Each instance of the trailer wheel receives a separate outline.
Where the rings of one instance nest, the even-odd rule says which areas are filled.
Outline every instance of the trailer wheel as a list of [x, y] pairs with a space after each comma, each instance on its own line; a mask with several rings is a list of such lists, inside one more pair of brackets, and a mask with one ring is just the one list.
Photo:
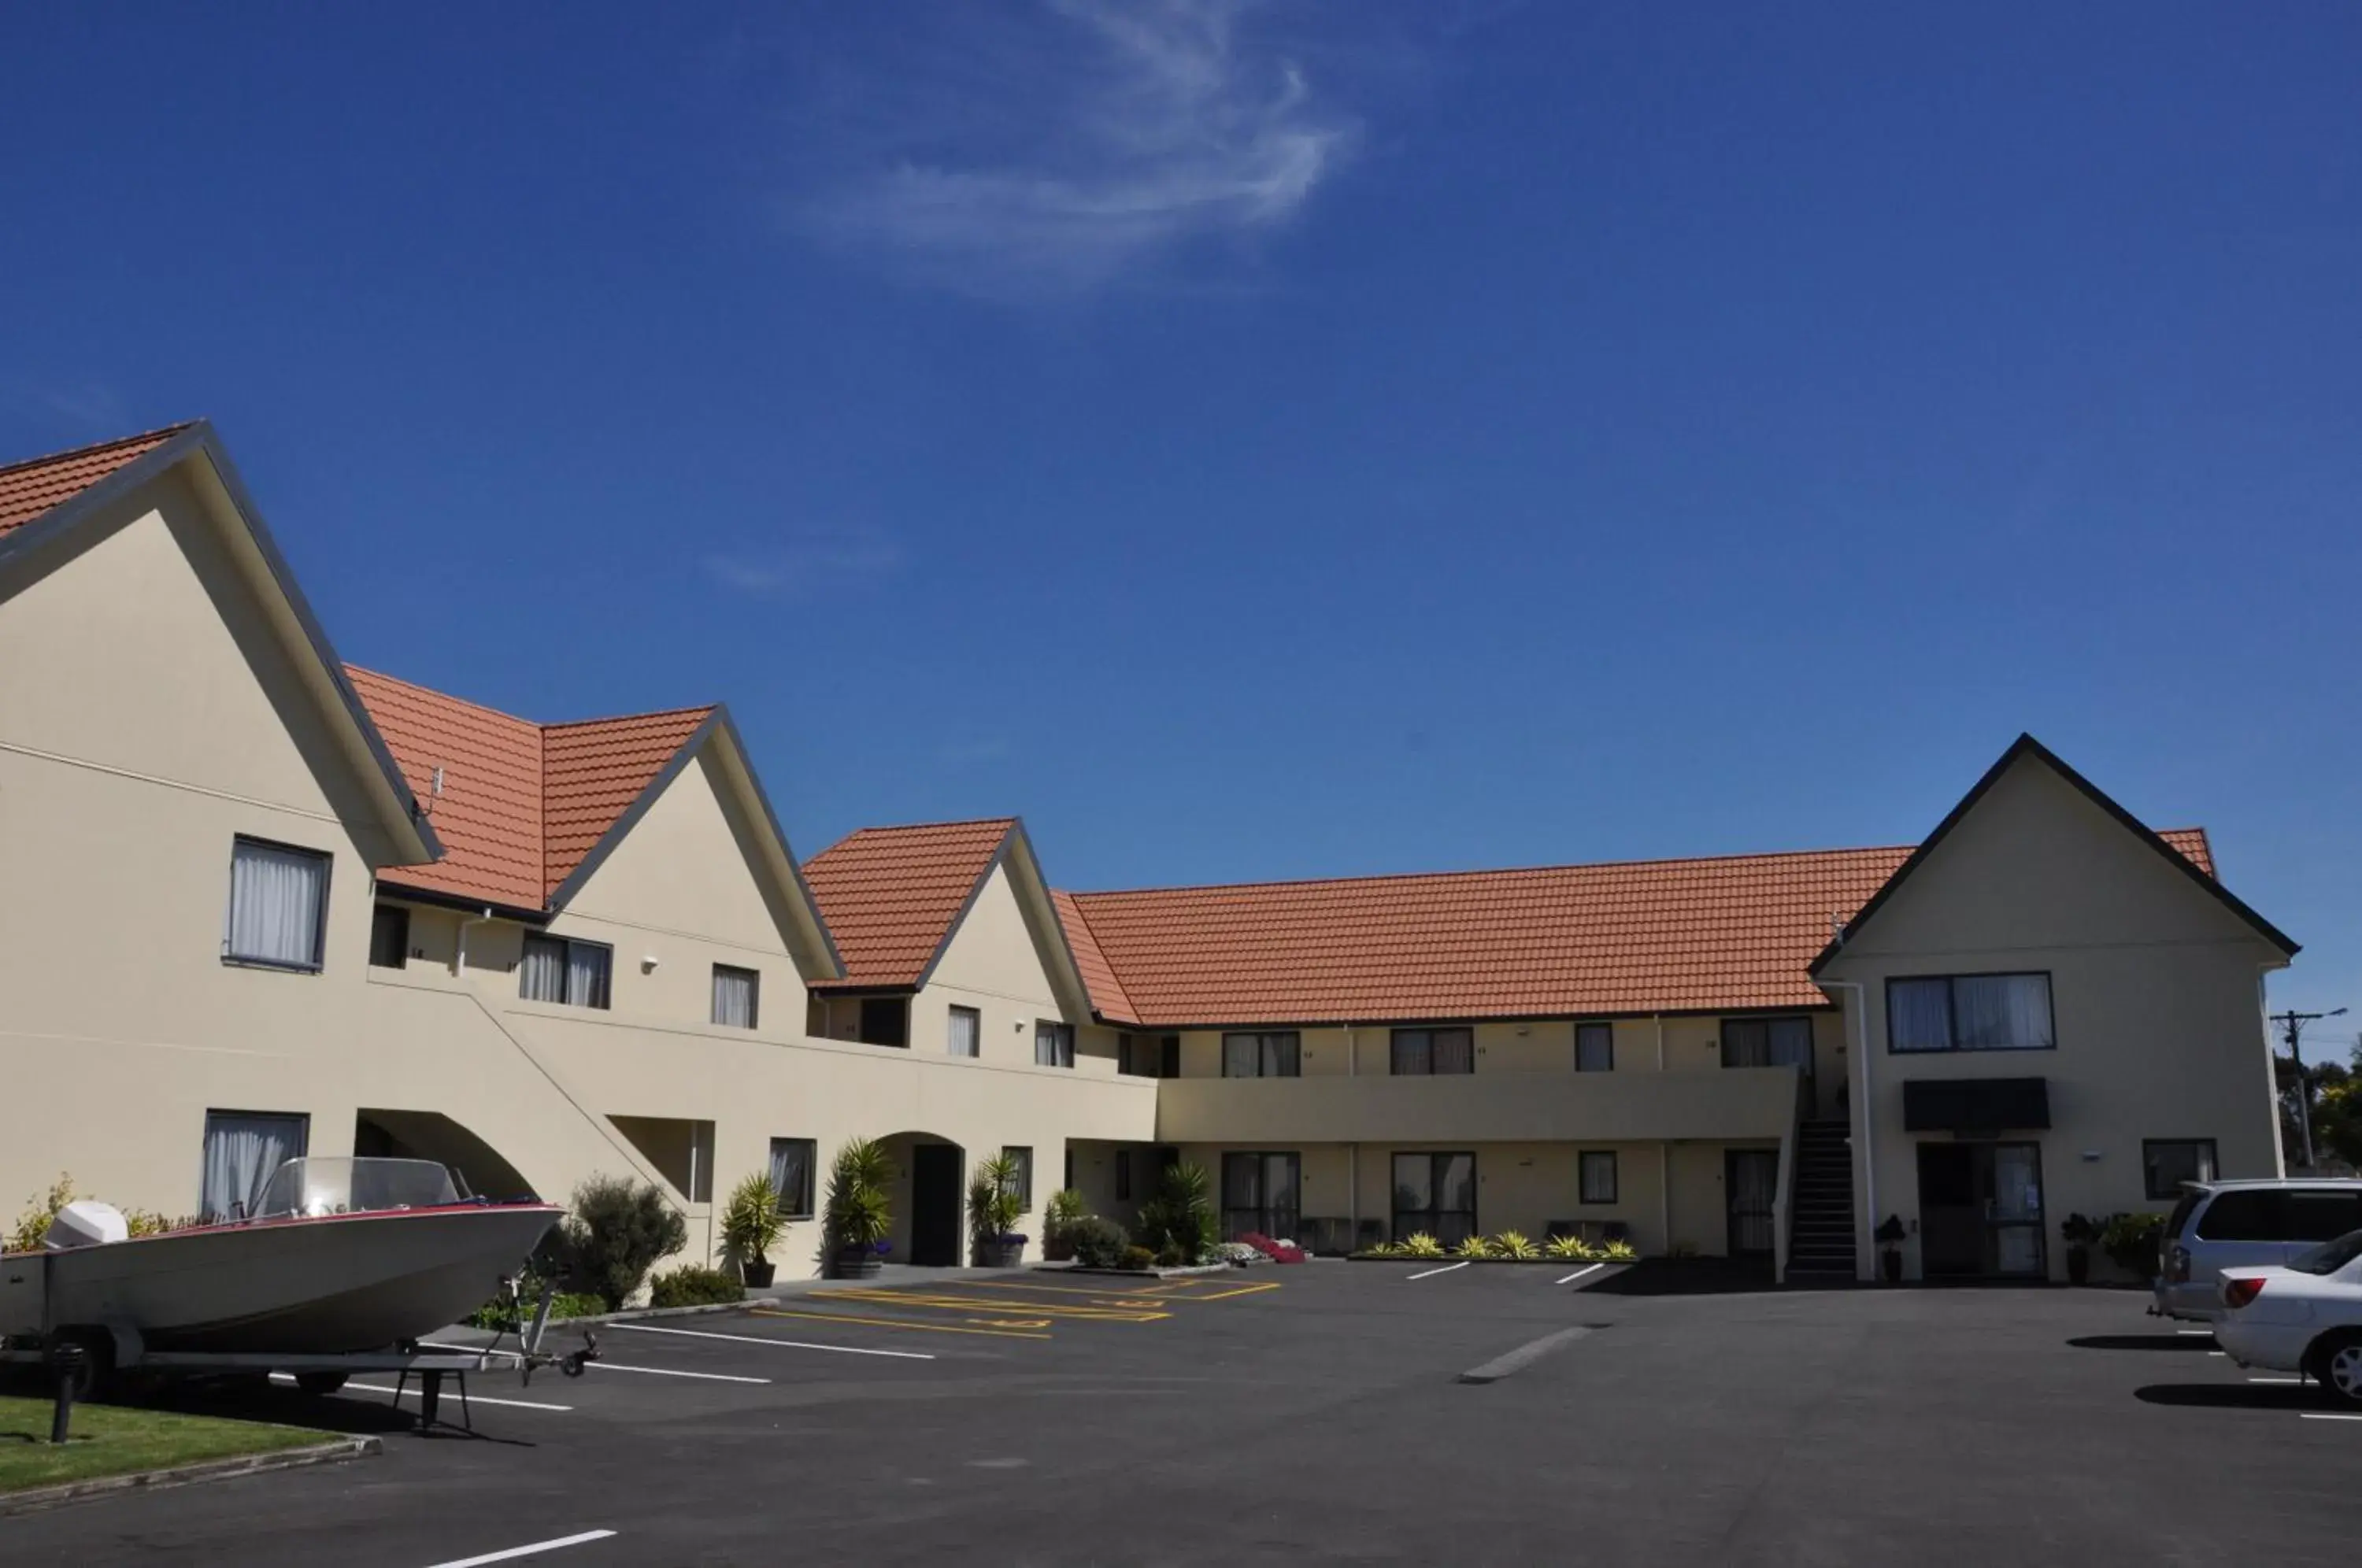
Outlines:
[[310, 1371], [297, 1374], [295, 1380], [298, 1390], [308, 1396], [324, 1397], [337, 1393], [345, 1385], [349, 1375], [342, 1371]]

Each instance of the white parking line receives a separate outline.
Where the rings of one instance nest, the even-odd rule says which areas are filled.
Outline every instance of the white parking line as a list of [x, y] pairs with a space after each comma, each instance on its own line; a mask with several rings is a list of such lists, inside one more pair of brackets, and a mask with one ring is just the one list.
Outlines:
[[480, 1568], [483, 1565], [508, 1561], [614, 1537], [617, 1531], [603, 1529], [586, 1531], [574, 1535], [436, 1564], [431, 1568]]
[[1605, 1264], [1595, 1264], [1554, 1281], [1554, 1285], [1562, 1286], [1585, 1276], [1604, 1267]]
[[[574, 1409], [573, 1406], [502, 1398], [470, 1394], [468, 1403], [568, 1413]], [[342, 1391], [397, 1395], [396, 1386], [347, 1382]], [[297, 1380], [292, 1374], [275, 1373], [270, 1375], [273, 1381], [292, 1384]], [[400, 1390], [401, 1397], [416, 1397], [420, 1390], [414, 1386]]]
[[1461, 1262], [1425, 1271], [1407, 1276], [1407, 1281], [1415, 1281], [1454, 1271], [1469, 1266], [1473, 1260], [1464, 1260]]
[[2305, 1381], [2301, 1377], [2250, 1376], [2246, 1380], [2253, 1385], [2300, 1386]]
[[587, 1364], [593, 1370], [668, 1376], [748, 1385], [768, 1386], [773, 1380], [764, 1377], [718, 1374], [676, 1369], [629, 1365], [599, 1361]]
[[2181, 1329], [2176, 1331], [2177, 1334], [2187, 1337], [2212, 1337], [2214, 1331], [2202, 1329]]
[[2301, 1412], [2301, 1419], [2320, 1420], [2350, 1421], [2362, 1421], [2362, 1414], [2319, 1412]]
[[932, 1353], [789, 1341], [764, 1336], [753, 1336], [667, 1328], [652, 1325], [619, 1322], [606, 1325], [611, 1329], [765, 1345], [779, 1348], [790, 1348], [900, 1359], [936, 1360]]

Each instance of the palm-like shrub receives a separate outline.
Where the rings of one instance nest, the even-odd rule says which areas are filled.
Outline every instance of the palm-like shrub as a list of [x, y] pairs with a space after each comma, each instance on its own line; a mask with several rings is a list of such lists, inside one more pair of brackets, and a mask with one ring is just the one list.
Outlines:
[[890, 1189], [898, 1170], [881, 1143], [868, 1138], [855, 1138], [840, 1147], [832, 1164], [823, 1219], [824, 1244], [832, 1254], [870, 1249], [891, 1235]]
[[619, 1309], [638, 1289], [656, 1262], [686, 1247], [688, 1233], [685, 1219], [655, 1186], [618, 1176], [594, 1176], [581, 1184], [572, 1196], [571, 1211], [560, 1229], [565, 1274], [578, 1288], [598, 1295], [610, 1311]]
[[779, 1214], [779, 1194], [767, 1172], [757, 1170], [734, 1186], [722, 1217], [721, 1229], [724, 1248], [743, 1264], [760, 1264], [767, 1261], [767, 1253], [787, 1231], [788, 1221]]
[[1472, 1235], [1462, 1241], [1451, 1253], [1454, 1257], [1468, 1261], [1487, 1260], [1495, 1255], [1489, 1242], [1483, 1236]]
[[1628, 1241], [1617, 1237], [1606, 1242], [1599, 1254], [1603, 1261], [1617, 1262], [1635, 1262], [1639, 1256], [1636, 1247]]
[[1551, 1238], [1543, 1243], [1543, 1253], [1552, 1259], [1562, 1261], [1598, 1261], [1599, 1253], [1578, 1234], [1565, 1234]]
[[1491, 1240], [1491, 1252], [1494, 1256], [1513, 1261], [1532, 1261], [1541, 1257], [1541, 1253], [1536, 1244], [1520, 1231], [1511, 1230], [1501, 1232]]
[[1045, 1203], [1043, 1213], [1043, 1255], [1051, 1261], [1063, 1261], [1075, 1255], [1071, 1234], [1074, 1226], [1088, 1215], [1081, 1194], [1068, 1187], [1053, 1194]]
[[977, 1162], [966, 1194], [971, 1242], [980, 1263], [986, 1249], [998, 1247], [1002, 1238], [1012, 1233], [1024, 1210], [1023, 1199], [1015, 1187], [1022, 1174], [1017, 1160], [1005, 1150]]
[[1414, 1233], [1398, 1243], [1399, 1255], [1408, 1258], [1440, 1258], [1445, 1255], [1444, 1248], [1434, 1235], [1422, 1231]]
[[1156, 1197], [1141, 1207], [1134, 1239], [1159, 1257], [1173, 1257], [1181, 1264], [1193, 1264], [1200, 1261], [1217, 1239], [1217, 1220], [1210, 1198], [1209, 1178], [1203, 1167], [1187, 1161], [1167, 1168]]

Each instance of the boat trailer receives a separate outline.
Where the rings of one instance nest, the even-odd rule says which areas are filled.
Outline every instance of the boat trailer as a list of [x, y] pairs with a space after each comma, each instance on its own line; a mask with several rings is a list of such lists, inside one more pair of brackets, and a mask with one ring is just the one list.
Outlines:
[[[51, 1374], [55, 1396], [50, 1441], [63, 1444], [70, 1435], [72, 1406], [93, 1391], [104, 1375], [129, 1374], [204, 1378], [290, 1376], [304, 1393], [325, 1396], [339, 1390], [352, 1374], [395, 1373], [394, 1404], [397, 1408], [413, 1375], [419, 1378], [419, 1431], [436, 1426], [445, 1378], [456, 1379], [464, 1431], [473, 1432], [467, 1375], [515, 1370], [528, 1388], [535, 1371], [554, 1368], [568, 1377], [578, 1377], [601, 1356], [595, 1333], [585, 1329], [582, 1347], [559, 1354], [542, 1350], [555, 1286], [544, 1287], [530, 1321], [497, 1331], [489, 1345], [469, 1349], [404, 1342], [384, 1350], [355, 1353], [182, 1352], [148, 1350], [136, 1328], [109, 1324], [104, 1342], [88, 1333], [11, 1337], [0, 1342], [0, 1364], [41, 1364]], [[517, 1281], [504, 1281], [512, 1309], [522, 1309]], [[514, 1331], [518, 1347], [502, 1349], [501, 1341]]]

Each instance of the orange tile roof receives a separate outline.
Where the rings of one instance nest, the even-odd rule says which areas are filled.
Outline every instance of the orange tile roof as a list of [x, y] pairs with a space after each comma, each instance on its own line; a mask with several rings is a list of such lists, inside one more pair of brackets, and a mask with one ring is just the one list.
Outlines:
[[[1838, 921], [1850, 917], [1904, 862], [1912, 846], [1887, 847], [1491, 871], [1059, 895], [1059, 909], [1099, 1014], [1113, 1021], [1159, 1026], [1564, 1016], [1825, 1007], [1807, 968]], [[2211, 876], [2212, 859], [2201, 831], [2160, 835]]]
[[[715, 710], [703, 707], [546, 726], [369, 670], [348, 666], [347, 673], [447, 848], [441, 861], [381, 871], [382, 885], [536, 911], [548, 909], [557, 889]], [[441, 794], [434, 790], [436, 768], [444, 770]]]
[[186, 423], [87, 447], [0, 466], [0, 538], [36, 519], [189, 428]]
[[804, 874], [844, 961], [844, 977], [831, 988], [903, 988], [918, 984], [1018, 820], [1006, 818], [866, 829], [847, 836], [804, 864]]

